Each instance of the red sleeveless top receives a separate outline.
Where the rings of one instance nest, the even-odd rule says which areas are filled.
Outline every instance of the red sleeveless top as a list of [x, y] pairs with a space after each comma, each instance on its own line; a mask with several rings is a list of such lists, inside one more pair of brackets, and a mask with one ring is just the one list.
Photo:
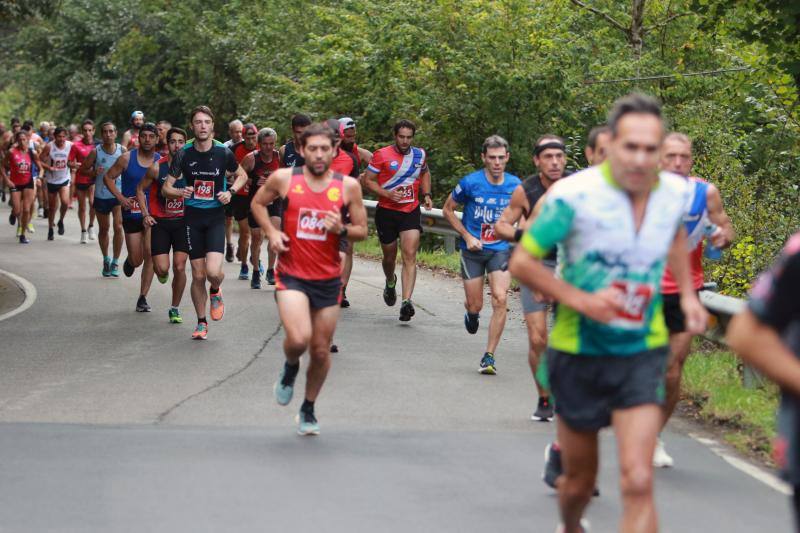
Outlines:
[[280, 254], [277, 269], [280, 273], [306, 280], [327, 280], [340, 277], [339, 235], [327, 232], [323, 223], [326, 212], [335, 211], [341, 212], [344, 205], [343, 196], [343, 176], [335, 172], [326, 188], [320, 192], [314, 192], [307, 184], [302, 167], [294, 167], [288, 191], [284, 200], [283, 231], [289, 238], [288, 251]]
[[13, 146], [9, 153], [9, 157], [10, 179], [15, 186], [23, 186], [28, 184], [32, 178], [32, 158], [30, 149], [22, 151]]

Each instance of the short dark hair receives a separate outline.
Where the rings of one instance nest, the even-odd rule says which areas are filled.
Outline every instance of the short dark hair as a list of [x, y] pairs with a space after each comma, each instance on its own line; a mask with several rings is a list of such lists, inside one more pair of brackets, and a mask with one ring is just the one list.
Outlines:
[[406, 119], [402, 119], [397, 121], [393, 127], [394, 136], [398, 134], [401, 128], [407, 128], [412, 130], [412, 137], [416, 132], [416, 125], [411, 121]]
[[169, 127], [173, 126], [172, 125], [169, 121], [165, 120], [159, 120], [157, 123], [157, 125], [165, 125]]
[[94, 127], [95, 124], [93, 120], [87, 118], [86, 120], [85, 118], [81, 124], [81, 128], [82, 127], [86, 125], [90, 125]]
[[33, 120], [29, 119], [26, 119], [23, 124], [23, 127], [27, 129], [32, 129], [34, 125], [34, 124]]
[[21, 130], [29, 132], [33, 130], [33, 128], [32, 124], [28, 124], [26, 121], [21, 127]]
[[20, 124], [20, 119], [17, 117], [12, 117], [10, 121], [10, 125], [16, 125]]
[[67, 134], [68, 133], [66, 129], [67, 128], [61, 127], [63, 126], [59, 126], [55, 128], [54, 132], [54, 136], [56, 136], [61, 133]]
[[116, 126], [113, 122], [109, 121], [105, 121], [107, 122], [103, 122], [100, 127], [101, 132], [105, 127], [110, 126], [116, 131], [117, 131], [117, 127]]
[[610, 133], [610, 127], [605, 124], [594, 126], [590, 131], [587, 138], [587, 147], [591, 148], [592, 150], [596, 150], [597, 141], [600, 135], [606, 133]]
[[619, 122], [625, 115], [633, 113], [652, 115], [660, 119], [662, 118], [661, 107], [660, 103], [653, 97], [639, 93], [632, 93], [616, 100], [608, 116], [607, 123], [613, 136], [617, 135]]
[[482, 145], [481, 153], [486, 154], [489, 148], [504, 148], [507, 153], [509, 150], [509, 145], [507, 141], [502, 137], [498, 135], [491, 135], [485, 139]]
[[141, 126], [140, 130], [140, 134], [146, 131], [152, 132], [154, 135], [158, 136], [158, 132], [157, 128], [155, 124], [151, 122], [146, 122]]
[[169, 140], [172, 135], [177, 133], [177, 134], [181, 135], [184, 139], [184, 141], [188, 140], [188, 136], [186, 132], [186, 131], [181, 128], [175, 127], [171, 127], [167, 132], [166, 137], [168, 143], [170, 141]]
[[189, 117], [190, 119], [189, 121], [191, 124], [194, 118], [197, 113], [203, 113], [211, 117], [212, 121], [214, 120], [214, 115], [212, 111], [208, 106], [204, 105], [200, 105], [193, 108], [190, 113]]
[[309, 138], [315, 136], [325, 136], [330, 140], [331, 146], [335, 146], [336, 142], [336, 138], [334, 133], [326, 123], [311, 123], [304, 131], [300, 137], [300, 146], [305, 147]]
[[304, 114], [299, 113], [292, 116], [291, 125], [293, 129], [297, 127], [306, 127], [312, 124], [310, 117]]

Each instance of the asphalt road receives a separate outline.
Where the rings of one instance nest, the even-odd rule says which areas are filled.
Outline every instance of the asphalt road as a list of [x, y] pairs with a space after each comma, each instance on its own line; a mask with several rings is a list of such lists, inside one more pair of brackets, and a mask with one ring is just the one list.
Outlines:
[[[0, 324], [0, 531], [397, 531], [553, 531], [558, 521], [554, 493], [540, 481], [542, 450], [553, 435], [554, 425], [529, 421], [536, 397], [527, 365], [525, 332], [517, 297], [511, 298], [509, 321], [497, 355], [499, 374], [493, 377], [476, 373], [486, 334], [487, 312], [478, 335], [468, 336], [462, 326], [462, 293], [458, 281], [421, 270], [415, 295], [417, 315], [408, 325], [397, 321], [398, 307], [386, 308], [381, 299], [382, 276], [378, 264], [358, 260], [348, 294], [354, 307], [343, 311], [335, 339], [340, 349], [316, 409], [323, 433], [318, 439], [297, 437], [293, 420], [300, 403], [280, 408], [271, 397], [271, 387], [282, 362], [282, 338], [271, 288], [255, 291], [236, 277], [238, 266], [226, 264], [224, 321], [211, 324], [208, 342], [190, 341], [193, 320], [188, 291], [182, 307], [186, 323], [172, 326], [167, 322], [168, 288], [155, 283], [149, 298], [153, 313], [134, 313], [139, 279], [102, 279], [98, 244], [80, 245], [75, 211], [69, 211], [66, 236], [46, 242], [46, 223], [38, 218], [30, 246], [16, 244], [11, 226], [0, 224], [0, 268], [21, 275], [35, 285], [39, 295], [32, 307]], [[787, 496], [733, 467], [715, 452], [684, 433], [677, 424], [664, 436], [677, 468], [657, 472], [657, 498], [663, 532], [718, 532], [791, 531]], [[595, 499], [588, 513], [595, 532], [614, 531], [620, 510], [613, 434], [602, 436], [601, 497]], [[8, 206], [0, 206], [0, 221], [7, 219]]]

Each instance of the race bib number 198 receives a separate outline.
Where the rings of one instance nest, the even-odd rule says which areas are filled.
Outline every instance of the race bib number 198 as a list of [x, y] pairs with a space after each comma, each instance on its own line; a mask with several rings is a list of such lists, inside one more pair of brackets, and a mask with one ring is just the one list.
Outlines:
[[325, 211], [306, 208], [300, 208], [298, 216], [296, 235], [298, 239], [325, 241], [327, 238], [327, 231], [324, 226]]
[[194, 198], [200, 200], [214, 200], [214, 180], [195, 180], [194, 185]]
[[651, 285], [629, 281], [617, 280], [612, 283], [612, 287], [615, 287], [623, 292], [624, 302], [623, 308], [617, 313], [617, 317], [611, 321], [611, 325], [625, 329], [640, 329], [644, 327], [644, 323], [645, 315], [653, 296], [654, 291]]

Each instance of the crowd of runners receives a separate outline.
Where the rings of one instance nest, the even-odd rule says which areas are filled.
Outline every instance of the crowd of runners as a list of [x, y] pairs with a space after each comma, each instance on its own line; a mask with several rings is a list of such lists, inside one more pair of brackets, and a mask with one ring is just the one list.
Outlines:
[[[556, 134], [545, 134], [531, 144], [535, 174], [523, 180], [505, 171], [510, 157], [509, 143], [498, 134], [486, 137], [480, 154], [484, 166], [460, 179], [442, 206], [443, 216], [458, 234], [465, 300], [464, 326], [469, 335], [479, 332], [486, 282], [492, 298], [485, 350], [478, 363], [478, 372], [495, 376], [501, 367], [497, 353], [505, 324], [512, 276], [517, 280], [528, 334], [528, 357], [537, 399], [531, 420], [557, 423], [555, 439], [545, 450], [544, 481], [558, 490], [563, 532], [585, 531], [584, 510], [597, 492], [598, 431], [612, 425], [617, 439], [623, 507], [621, 531], [656, 531], [657, 521], [653, 497], [653, 467], [674, 466], [659, 437], [678, 401], [682, 371], [693, 337], [705, 330], [707, 315], [697, 296], [704, 283], [703, 255], [712, 258], [735, 239], [717, 187], [692, 175], [692, 140], [682, 132], [665, 132], [660, 104], [646, 96], [633, 94], [616, 101], [605, 124], [588, 131], [585, 169], [567, 174], [567, 144]], [[121, 269], [128, 278], [141, 268], [137, 312], [151, 311], [147, 298], [154, 275], [162, 285], [172, 276], [170, 322], [180, 324], [187, 260], [191, 269], [190, 294], [197, 320], [192, 339], [207, 339], [210, 320], [224, 319], [223, 262], [239, 261], [239, 276], [256, 289], [272, 284], [284, 332], [284, 361], [274, 385], [275, 400], [283, 406], [291, 402], [302, 355], [308, 353], [307, 382], [297, 420], [300, 435], [319, 434], [314, 408], [331, 364], [331, 347], [341, 307], [349, 307], [346, 290], [352, 267], [354, 242], [368, 237], [368, 220], [362, 197], [364, 191], [377, 197], [374, 224], [383, 254], [384, 303], [395, 307], [400, 283], [399, 321], [410, 321], [415, 315], [413, 300], [423, 210], [432, 210], [431, 174], [425, 149], [414, 146], [415, 123], [401, 119], [393, 125], [394, 142], [372, 153], [356, 144], [356, 122], [348, 117], [315, 122], [300, 113], [291, 119], [292, 138], [280, 147], [275, 129], [235, 120], [228, 124], [229, 141], [216, 141], [213, 111], [198, 105], [189, 116], [190, 133], [165, 121], [149, 123], [141, 111], [134, 111], [122, 135], [111, 121], [99, 125], [100, 140], [95, 139], [95, 124], [87, 118], [78, 128], [13, 122], [2, 134], [3, 158], [0, 173], [13, 210], [9, 218], [21, 244], [29, 244], [35, 215], [48, 219], [48, 240], [65, 237], [64, 219], [76, 202], [82, 242], [99, 241], [102, 277], [118, 277], [124, 241], [126, 253]], [[765, 282], [744, 330], [772, 326], [780, 333], [797, 314], [797, 299], [787, 301], [778, 270]], [[755, 352], [752, 334], [733, 338], [744, 353]], [[779, 316], [769, 306], [777, 308], [793, 310]]]

